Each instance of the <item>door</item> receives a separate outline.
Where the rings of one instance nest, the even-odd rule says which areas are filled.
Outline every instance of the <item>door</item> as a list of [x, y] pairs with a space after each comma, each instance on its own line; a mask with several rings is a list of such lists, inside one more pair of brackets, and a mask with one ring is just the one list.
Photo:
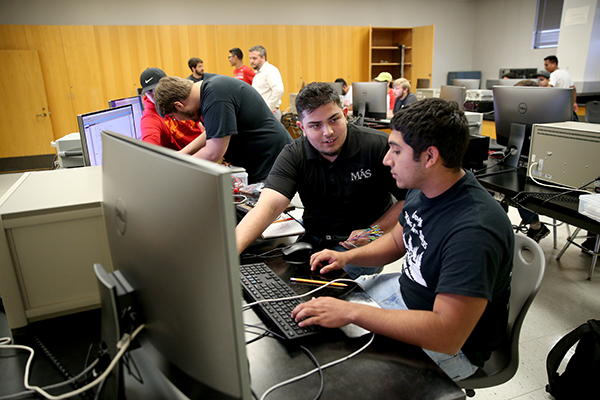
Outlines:
[[0, 124], [0, 158], [50, 154], [55, 153], [50, 144], [54, 139], [39, 58], [37, 50], [0, 50], [0, 59], [0, 108], [2, 112], [2, 124]]
[[413, 28], [412, 57], [412, 64], [413, 64], [411, 77], [412, 91], [416, 93], [416, 87], [417, 79], [432, 79], [433, 54], [434, 44], [434, 25], [427, 26], [415, 27]]

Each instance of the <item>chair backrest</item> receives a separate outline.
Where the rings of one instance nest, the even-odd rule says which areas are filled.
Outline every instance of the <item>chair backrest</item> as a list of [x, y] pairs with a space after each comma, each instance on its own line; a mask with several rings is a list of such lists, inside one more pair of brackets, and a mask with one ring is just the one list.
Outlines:
[[591, 123], [600, 123], [600, 101], [594, 100], [595, 101], [590, 101], [586, 103], [586, 122]]
[[511, 285], [510, 306], [506, 337], [506, 342], [497, 350], [493, 352], [490, 360], [471, 377], [459, 382], [461, 387], [471, 389], [495, 386], [504, 383], [513, 377], [517, 370], [519, 362], [519, 338], [522, 325], [528, 310], [539, 290], [544, 274], [546, 261], [542, 250], [538, 243], [526, 236], [516, 233], [515, 238], [514, 258]]
[[518, 340], [523, 321], [530, 306], [538, 292], [541, 285], [544, 274], [546, 261], [542, 250], [538, 243], [526, 236], [519, 234], [515, 234], [515, 247], [511, 285], [510, 307], [507, 331], [509, 333], [512, 346], [516, 352], [518, 358]]

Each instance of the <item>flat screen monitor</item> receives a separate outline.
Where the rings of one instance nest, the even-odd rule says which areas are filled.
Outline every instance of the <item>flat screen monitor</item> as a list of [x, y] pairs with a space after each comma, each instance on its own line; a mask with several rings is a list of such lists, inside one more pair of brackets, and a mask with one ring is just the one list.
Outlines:
[[108, 104], [110, 108], [126, 105], [130, 104], [133, 108], [134, 118], [136, 129], [136, 137], [138, 140], [142, 140], [141, 125], [141, 118], [144, 110], [142, 98], [141, 96], [134, 96], [132, 97], [123, 98], [119, 99], [109, 100]]
[[336, 91], [338, 94], [338, 95], [342, 96], [344, 95], [343, 90], [343, 83], [339, 82], [325, 82], [327, 83], [332, 86], [333, 86]]
[[107, 234], [113, 266], [131, 286], [145, 325], [142, 347], [134, 351], [142, 350], [162, 374], [185, 395], [192, 398], [251, 400], [248, 362], [246, 356], [242, 315], [242, 297], [235, 237], [236, 219], [232, 193], [231, 169], [214, 163], [178, 154], [174, 151], [135, 140], [105, 130], [102, 135], [104, 145], [103, 176], [103, 204]]
[[456, 102], [461, 110], [464, 109], [464, 104], [466, 96], [466, 89], [461, 86], [454, 86], [442, 85], [440, 89], [440, 98], [445, 100], [450, 101]]
[[494, 86], [493, 91], [493, 98], [495, 119], [496, 137], [497, 143], [503, 146], [507, 146], [509, 142], [511, 123], [525, 125], [525, 136], [521, 154], [523, 158], [528, 155], [531, 136], [532, 125], [536, 123], [562, 122], [572, 120], [573, 114], [574, 93], [572, 88], [553, 88], [516, 86]]
[[480, 79], [453, 79], [453, 81], [452, 85], [455, 86], [459, 86], [464, 87], [468, 90], [476, 90], [480, 88]]
[[101, 132], [105, 130], [110, 130], [134, 139], [137, 138], [133, 109], [131, 105], [126, 105], [117, 107], [79, 115], [77, 117], [82, 145], [82, 149], [85, 166], [95, 166], [102, 165], [102, 157], [103, 149], [101, 136]]
[[429, 88], [430, 84], [430, 79], [423, 79], [419, 78], [418, 80], [417, 78], [417, 89], [428, 88]]
[[388, 82], [352, 82], [353, 104], [353, 111], [355, 115], [358, 114], [364, 118], [385, 119], [387, 118], [387, 103], [386, 99], [388, 92]]

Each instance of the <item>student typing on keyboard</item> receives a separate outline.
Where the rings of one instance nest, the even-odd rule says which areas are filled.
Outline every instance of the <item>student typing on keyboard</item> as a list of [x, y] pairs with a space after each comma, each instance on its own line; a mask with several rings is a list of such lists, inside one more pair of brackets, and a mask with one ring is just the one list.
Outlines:
[[469, 376], [489, 358], [492, 351], [499, 347], [507, 323], [514, 241], [511, 223], [501, 207], [476, 180], [473, 174], [462, 169], [462, 159], [469, 141], [468, 121], [455, 104], [436, 98], [422, 100], [398, 112], [391, 121], [390, 149], [384, 160], [399, 187], [409, 189], [399, 221], [392, 231], [368, 245], [344, 252], [326, 250], [312, 255], [311, 268], [323, 274], [341, 268], [348, 264], [367, 266], [385, 265], [405, 255], [403, 273], [360, 277], [356, 280], [382, 308], [376, 308], [326, 297], [310, 300], [296, 307], [292, 315], [301, 327], [315, 325], [333, 328], [353, 323], [373, 332], [421, 347], [452, 379], [459, 380]]

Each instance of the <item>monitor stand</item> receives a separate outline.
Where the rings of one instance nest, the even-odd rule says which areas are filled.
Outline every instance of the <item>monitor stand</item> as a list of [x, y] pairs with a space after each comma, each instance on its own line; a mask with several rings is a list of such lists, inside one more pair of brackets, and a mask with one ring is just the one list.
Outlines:
[[[94, 264], [94, 269], [98, 282], [101, 306], [101, 328], [100, 347], [104, 352], [100, 359], [104, 358], [106, 367], [119, 351], [117, 344], [125, 332], [129, 331], [131, 326], [135, 323], [134, 319], [136, 311], [133, 300], [133, 289], [119, 271], [108, 274], [101, 264]], [[119, 360], [111, 372], [99, 386], [100, 394], [96, 397], [101, 400], [125, 400], [125, 389], [123, 375], [123, 361]], [[131, 343], [128, 352], [136, 347]]]
[[515, 168], [515, 170], [518, 166], [522, 150], [525, 137], [526, 130], [526, 126], [522, 124], [511, 123], [511, 127], [510, 131], [509, 138], [506, 150], [509, 154], [503, 162], [504, 165]]
[[357, 102], [359, 103], [353, 105], [353, 112], [357, 117], [357, 121], [356, 119], [355, 125], [359, 126], [363, 126], [364, 124], [364, 119], [366, 112], [366, 103], [364, 102]]

